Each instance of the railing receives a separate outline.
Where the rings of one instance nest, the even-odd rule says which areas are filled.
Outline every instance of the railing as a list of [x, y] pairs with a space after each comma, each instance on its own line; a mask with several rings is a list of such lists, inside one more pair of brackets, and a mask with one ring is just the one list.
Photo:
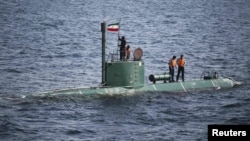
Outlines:
[[107, 56], [107, 61], [113, 62], [124, 61], [134, 61], [134, 59], [131, 55], [132, 53], [131, 52], [133, 51], [130, 51], [130, 57], [128, 58], [126, 58], [126, 55], [122, 57], [124, 58], [120, 59], [120, 55], [117, 51], [117, 53], [112, 52], [114, 53], [109, 53], [108, 58]]
[[217, 71], [204, 71], [203, 73], [202, 71], [201, 78], [202, 79], [206, 80], [209, 79], [217, 79], [219, 76]]

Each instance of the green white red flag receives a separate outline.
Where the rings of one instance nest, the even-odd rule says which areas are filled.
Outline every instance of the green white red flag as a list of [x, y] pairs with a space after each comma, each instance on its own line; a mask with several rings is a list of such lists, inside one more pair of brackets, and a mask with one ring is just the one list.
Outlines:
[[115, 24], [110, 24], [107, 26], [107, 30], [113, 32], [118, 32], [119, 30], [119, 23], [113, 23]]

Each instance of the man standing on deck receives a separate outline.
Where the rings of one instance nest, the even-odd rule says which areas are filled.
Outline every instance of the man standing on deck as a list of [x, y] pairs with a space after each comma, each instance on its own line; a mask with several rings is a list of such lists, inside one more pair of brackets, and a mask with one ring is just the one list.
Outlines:
[[120, 59], [121, 61], [125, 59], [126, 43], [126, 41], [124, 36], [123, 35], [121, 39], [119, 37], [120, 42], [121, 40], [120, 48]]
[[170, 82], [174, 82], [174, 69], [176, 66], [176, 56], [173, 56], [169, 61], [169, 72], [170, 78]]
[[183, 55], [181, 55], [180, 58], [177, 59], [178, 69], [177, 77], [176, 78], [177, 83], [179, 78], [180, 72], [183, 73], [181, 74], [182, 76], [182, 80], [184, 83], [184, 68], [185, 62], [186, 64], [184, 57], [183, 59]]

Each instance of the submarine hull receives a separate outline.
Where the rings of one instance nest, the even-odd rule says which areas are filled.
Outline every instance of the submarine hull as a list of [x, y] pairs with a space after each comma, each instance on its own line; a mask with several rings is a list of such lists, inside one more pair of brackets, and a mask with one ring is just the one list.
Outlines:
[[118, 94], [123, 95], [121, 94], [127, 95], [136, 93], [141, 92], [186, 92], [198, 90], [217, 90], [222, 89], [231, 88], [239, 84], [235, 81], [229, 78], [217, 78], [219, 79], [201, 80], [195, 80], [183, 82], [164, 83], [150, 84], [146, 85], [142, 87], [134, 88], [127, 86], [129, 87], [101, 87], [81, 88], [77, 88], [64, 90], [60, 90], [47, 92], [36, 94], [28, 95], [28, 97], [42, 97], [47, 96], [66, 95], [71, 95], [75, 94], [80, 95], [88, 95], [97, 94], [110, 95], [114, 95]]

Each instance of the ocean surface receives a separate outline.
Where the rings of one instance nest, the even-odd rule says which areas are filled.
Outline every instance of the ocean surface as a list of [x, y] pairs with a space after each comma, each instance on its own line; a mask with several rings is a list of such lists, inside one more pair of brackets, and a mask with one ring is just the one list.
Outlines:
[[[207, 125], [212, 124], [250, 124], [250, 1], [245, 0], [115, 0], [0, 0], [0, 141], [7, 141], [106, 141], [207, 141]], [[146, 93], [130, 95], [83, 95], [61, 96], [34, 98], [24, 98], [28, 95], [48, 91], [79, 87], [87, 87], [98, 86], [101, 81], [101, 40], [100, 23], [105, 20], [108, 24], [120, 22], [120, 34], [125, 36], [133, 52], [138, 47], [143, 49], [143, 59], [145, 63], [145, 83], [149, 83], [148, 75], [168, 72], [167, 65], [168, 60], [174, 55], [184, 54], [186, 61], [185, 76], [186, 80], [199, 79], [203, 71], [214, 70], [218, 71], [220, 76], [230, 77], [243, 83], [235, 88], [207, 91], [196, 91], [185, 93]], [[117, 50], [117, 34], [107, 32], [107, 58], [110, 53]]]

